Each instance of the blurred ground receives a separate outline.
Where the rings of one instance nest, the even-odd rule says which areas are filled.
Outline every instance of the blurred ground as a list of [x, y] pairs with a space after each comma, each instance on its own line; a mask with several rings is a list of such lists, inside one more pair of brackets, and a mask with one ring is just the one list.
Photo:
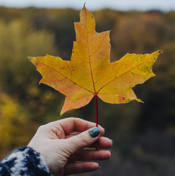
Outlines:
[[[115, 105], [107, 104], [99, 100], [99, 124], [103, 126], [106, 130], [106, 135], [114, 141], [114, 145], [112, 149], [112, 158], [108, 161], [101, 162], [101, 168], [97, 171], [93, 173], [83, 174], [83, 176], [92, 176], [96, 175], [101, 176], [111, 175], [128, 176], [171, 176], [175, 174], [175, 92], [175, 11], [165, 13], [158, 11], [139, 12], [134, 11], [123, 12], [105, 9], [93, 13], [95, 17], [97, 26], [96, 27], [97, 32], [101, 32], [107, 30], [111, 30], [111, 61], [117, 60], [127, 53], [136, 53], [140, 54], [151, 53], [159, 49], [165, 51], [160, 56], [153, 67], [153, 71], [157, 76], [152, 78], [142, 85], [137, 85], [134, 90], [139, 99], [143, 100], [144, 104], [139, 103], [134, 101], [127, 104], [119, 105]], [[61, 118], [59, 114], [64, 101], [64, 96], [47, 86], [42, 84], [38, 84], [41, 77], [34, 66], [27, 58], [29, 56], [43, 56], [47, 54], [60, 56], [64, 59], [69, 60], [71, 56], [73, 42], [75, 39], [74, 22], [79, 21], [79, 12], [71, 9], [37, 9], [33, 8], [21, 9], [8, 8], [0, 7], [0, 158], [2, 158], [10, 151], [19, 146], [26, 145], [40, 125], [58, 119], [72, 116], [95, 121], [95, 100], [85, 107], [65, 113]]]

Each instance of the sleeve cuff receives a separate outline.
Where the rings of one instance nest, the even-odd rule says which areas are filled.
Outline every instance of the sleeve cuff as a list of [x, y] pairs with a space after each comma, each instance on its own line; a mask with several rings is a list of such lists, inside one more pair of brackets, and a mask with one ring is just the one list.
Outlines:
[[3, 176], [11, 176], [9, 175], [18, 176], [24, 176], [22, 175], [29, 176], [42, 176], [51, 176], [51, 175], [43, 157], [37, 152], [31, 148], [29, 147], [23, 147], [14, 151], [3, 160], [0, 164], [0, 172], [2, 175]]

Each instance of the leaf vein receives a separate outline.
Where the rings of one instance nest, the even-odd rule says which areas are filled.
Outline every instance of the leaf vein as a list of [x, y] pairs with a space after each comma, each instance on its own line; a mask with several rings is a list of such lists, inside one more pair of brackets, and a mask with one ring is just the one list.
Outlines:
[[87, 37], [88, 41], [87, 39], [88, 48], [89, 62], [90, 69], [92, 81], [93, 86], [94, 90], [94, 93], [96, 93], [94, 81], [92, 70], [91, 63], [90, 57], [91, 58], [89, 51], [89, 34], [87, 24], [87, 16], [86, 12], [87, 14], [86, 9], [85, 10], [86, 24], [87, 33]]
[[99, 49], [101, 46], [105, 38], [106, 38], [107, 32], [106, 33], [106, 34], [101, 42], [99, 46], [94, 53], [93, 52], [90, 56], [94, 55]]
[[73, 82], [79, 86], [80, 87], [86, 90], [91, 93], [93, 93], [93, 92], [89, 90], [86, 88], [85, 88], [82, 86], [78, 84], [69, 78], [65, 76], [65, 75], [61, 73], [61, 70], [60, 72], [54, 68], [47, 65], [40, 61], [38, 62], [43, 63], [41, 64], [45, 65], [51, 68], [63, 76], [67, 79], [71, 81], [72, 82]]
[[[98, 91], [99, 92], [106, 86], [113, 81], [123, 75], [129, 72], [133, 69], [141, 65], [142, 64], [143, 64], [149, 60], [151, 58], [149, 58], [147, 59], [134, 67], [133, 67], [129, 70], [123, 73], [122, 74], [117, 76], [113, 79], [101, 87]], [[122, 61], [122, 63], [123, 63], [123, 62]], [[117, 70], [118, 70], [118, 69], [117, 68]]]

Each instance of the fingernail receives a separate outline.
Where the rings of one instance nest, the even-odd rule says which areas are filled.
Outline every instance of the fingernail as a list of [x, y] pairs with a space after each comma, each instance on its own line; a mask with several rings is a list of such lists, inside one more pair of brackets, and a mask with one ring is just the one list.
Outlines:
[[110, 150], [107, 151], [110, 152], [112, 155], [112, 151]]
[[97, 137], [100, 133], [100, 131], [98, 127], [95, 127], [89, 130], [90, 137], [91, 136], [93, 138]]
[[107, 151], [110, 152], [111, 156], [110, 157], [112, 156], [112, 151], [110, 150]]

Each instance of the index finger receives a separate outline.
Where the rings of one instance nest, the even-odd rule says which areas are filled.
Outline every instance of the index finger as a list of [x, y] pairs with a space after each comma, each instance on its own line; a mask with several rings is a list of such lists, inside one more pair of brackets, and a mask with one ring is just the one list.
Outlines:
[[[61, 126], [65, 133], [65, 135], [67, 135], [73, 132], [82, 132], [87, 130], [96, 126], [96, 124], [95, 123], [84, 120], [83, 119], [70, 117], [71, 118], [68, 118], [64, 119], [49, 123], [49, 125], [52, 125], [57, 128], [59, 126]], [[100, 130], [102, 136], [103, 136], [105, 132], [104, 128], [103, 128], [99, 125], [98, 127]]]

